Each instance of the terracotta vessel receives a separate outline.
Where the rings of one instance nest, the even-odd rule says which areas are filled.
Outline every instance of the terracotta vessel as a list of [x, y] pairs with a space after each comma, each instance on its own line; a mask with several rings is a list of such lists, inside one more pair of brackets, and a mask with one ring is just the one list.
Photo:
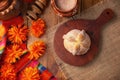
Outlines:
[[75, 15], [77, 13], [78, 5], [78, 0], [73, 0], [69, 1], [65, 0], [51, 0], [51, 5], [56, 14], [57, 14], [62, 17], [69, 17]]
[[0, 3], [0, 20], [7, 20], [18, 15], [20, 12], [20, 0], [1, 0]]

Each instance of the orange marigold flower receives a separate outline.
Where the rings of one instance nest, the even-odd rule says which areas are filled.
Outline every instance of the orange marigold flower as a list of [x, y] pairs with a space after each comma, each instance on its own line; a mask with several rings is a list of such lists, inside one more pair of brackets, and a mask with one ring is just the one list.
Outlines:
[[10, 63], [15, 63], [16, 61], [16, 59], [20, 59], [20, 57], [23, 53], [23, 49], [19, 46], [21, 45], [15, 44], [8, 46], [5, 50], [5, 55], [6, 53], [4, 60], [5, 62]]
[[2, 65], [2, 66], [0, 70], [0, 80], [16, 80], [16, 74], [14, 70], [14, 66], [10, 64], [6, 64]]
[[37, 21], [32, 22], [32, 25], [30, 29], [31, 33], [36, 37], [39, 37], [44, 34], [45, 30], [45, 23], [42, 19], [38, 19]]
[[29, 58], [32, 59], [34, 58], [37, 59], [45, 53], [45, 49], [46, 47], [44, 42], [42, 41], [35, 41], [34, 43], [29, 46], [30, 55]]
[[20, 76], [21, 76], [20, 80], [40, 80], [40, 77], [39, 72], [37, 68], [28, 67], [26, 68], [21, 72]]
[[8, 31], [8, 37], [9, 41], [13, 42], [11, 43], [15, 43], [19, 44], [24, 43], [22, 42], [27, 40], [27, 36], [28, 30], [27, 26], [22, 26], [21, 24], [17, 26], [12, 25], [10, 29]]

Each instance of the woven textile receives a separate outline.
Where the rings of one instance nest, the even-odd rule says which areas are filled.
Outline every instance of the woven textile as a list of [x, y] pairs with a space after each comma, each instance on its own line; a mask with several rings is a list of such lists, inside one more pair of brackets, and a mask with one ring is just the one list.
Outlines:
[[53, 44], [54, 36], [56, 29], [63, 23], [67, 21], [62, 22], [62, 23], [57, 25], [53, 27], [48, 28], [46, 32], [46, 35], [42, 38], [44, 38], [48, 45], [47, 53], [53, 53], [55, 59], [57, 63], [60, 68], [64, 73], [66, 77], [67, 80], [120, 80], [120, 46], [120, 0], [104, 0], [96, 5], [82, 12], [80, 15], [74, 16], [74, 19], [78, 19], [76, 18], [83, 19], [95, 19], [100, 15], [103, 10], [107, 8], [111, 8], [114, 12], [115, 13], [115, 17], [110, 21], [106, 24], [105, 24], [103, 29], [102, 29], [100, 41], [99, 53], [98, 54], [93, 61], [88, 64], [84, 66], [80, 66], [78, 67], [67, 64], [62, 61], [56, 54], [54, 50]]

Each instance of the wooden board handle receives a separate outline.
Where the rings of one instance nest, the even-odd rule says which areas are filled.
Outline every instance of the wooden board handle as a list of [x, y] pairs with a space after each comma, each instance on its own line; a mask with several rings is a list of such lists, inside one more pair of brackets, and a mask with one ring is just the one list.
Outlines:
[[96, 20], [96, 24], [100, 26], [101, 28], [102, 26], [103, 25], [113, 18], [114, 14], [112, 10], [108, 8], [107, 10], [106, 8]]

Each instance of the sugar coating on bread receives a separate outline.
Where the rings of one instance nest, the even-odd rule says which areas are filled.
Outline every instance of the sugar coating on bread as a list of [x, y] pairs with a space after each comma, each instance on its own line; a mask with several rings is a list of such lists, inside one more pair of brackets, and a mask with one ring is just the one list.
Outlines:
[[64, 41], [63, 42], [64, 46], [66, 50], [74, 55], [82, 55], [86, 53], [87, 53], [88, 49], [89, 50], [91, 43], [91, 41], [89, 35], [84, 31], [86, 30], [82, 30], [74, 29], [70, 31], [64, 35], [63, 36]]

